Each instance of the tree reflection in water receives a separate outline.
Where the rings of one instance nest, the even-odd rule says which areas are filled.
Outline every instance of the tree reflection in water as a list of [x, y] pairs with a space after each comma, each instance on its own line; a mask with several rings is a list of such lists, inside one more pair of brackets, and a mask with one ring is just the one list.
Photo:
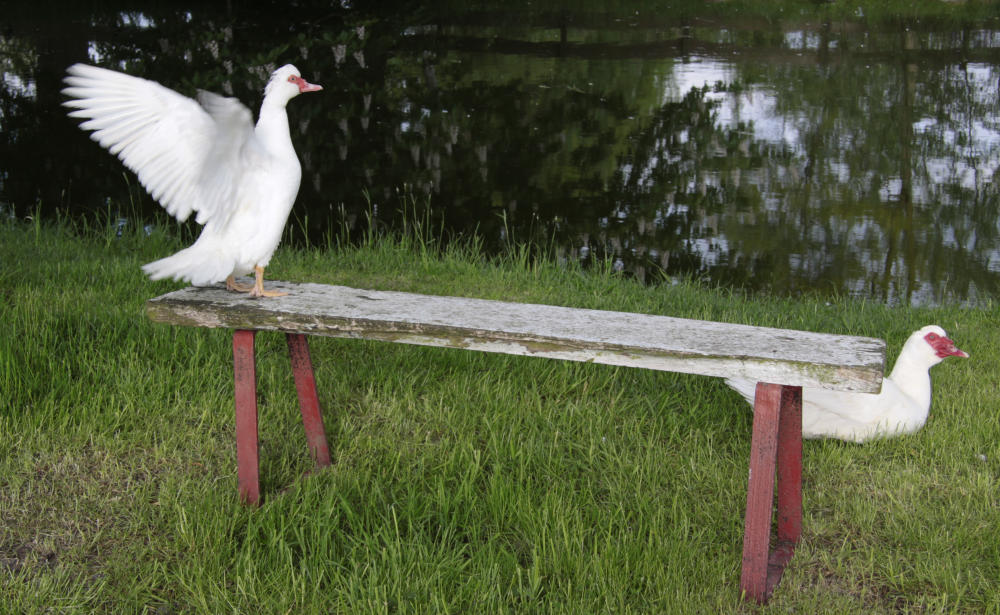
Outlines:
[[722, 284], [780, 293], [811, 291], [849, 293], [892, 303], [978, 302], [996, 294], [1000, 272], [997, 190], [992, 179], [999, 159], [998, 31], [975, 21], [893, 20], [881, 22], [763, 19], [698, 13], [650, 15], [645, 3], [582, 2], [571, 10], [466, 4], [426, 6], [407, 2], [284, 5], [218, 8], [184, 3], [151, 3], [140, 12], [123, 3], [15, 3], [0, 41], [5, 76], [0, 93], [0, 197], [6, 210], [92, 212], [112, 205], [151, 216], [158, 209], [114, 159], [100, 153], [59, 107], [62, 72], [71, 62], [88, 60], [150, 78], [191, 95], [199, 87], [237, 96], [255, 109], [268, 70], [290, 60], [326, 88], [322, 103], [295, 109], [290, 115], [305, 174], [290, 239], [309, 233], [314, 241], [339, 228], [360, 236], [370, 223], [389, 228], [401, 224], [404, 194], [414, 195], [415, 212], [449, 235], [478, 232], [491, 252], [511, 242], [530, 241], [564, 259], [616, 259], [627, 273], [654, 283], [665, 276], [692, 275]]

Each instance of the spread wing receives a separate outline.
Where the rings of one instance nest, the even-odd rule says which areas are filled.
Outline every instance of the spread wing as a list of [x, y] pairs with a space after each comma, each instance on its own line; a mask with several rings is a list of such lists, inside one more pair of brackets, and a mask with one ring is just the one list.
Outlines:
[[69, 116], [86, 119], [80, 127], [91, 132], [91, 138], [117, 156], [130, 169], [136, 173], [140, 182], [171, 215], [183, 222], [195, 211], [197, 222], [203, 224], [213, 218], [225, 219], [231, 214], [235, 195], [242, 181], [247, 158], [254, 156], [252, 113], [237, 100], [203, 92], [199, 96], [200, 103], [152, 81], [85, 64], [75, 64], [68, 68], [64, 93], [70, 99], [63, 104], [73, 109]]

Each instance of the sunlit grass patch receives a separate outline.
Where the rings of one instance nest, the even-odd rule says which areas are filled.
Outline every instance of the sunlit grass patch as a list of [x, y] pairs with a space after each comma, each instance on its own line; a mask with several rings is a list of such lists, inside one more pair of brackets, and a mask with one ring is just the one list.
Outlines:
[[690, 282], [643, 287], [607, 269], [589, 272], [515, 251], [489, 260], [469, 240], [439, 244], [412, 236], [372, 236], [357, 244], [279, 250], [268, 272], [279, 279], [611, 309], [884, 337], [893, 357], [910, 331], [928, 322], [939, 322], [973, 358], [936, 366], [934, 407], [927, 427], [912, 436], [864, 445], [809, 440], [804, 446], [805, 512], [803, 541], [771, 605], [760, 609], [740, 604], [738, 590], [751, 416], [741, 399], [713, 378], [356, 340], [313, 338], [310, 342], [334, 465], [301, 480], [310, 465], [283, 337], [258, 334], [263, 507], [249, 510], [236, 502], [231, 347], [228, 332], [152, 325], [144, 316], [143, 301], [181, 285], [145, 281], [138, 266], [180, 247], [170, 227], [117, 234], [99, 226], [10, 222], [0, 225], [0, 319], [0, 581], [0, 612], [212, 613], [643, 612], [994, 612], [1000, 575], [1000, 513], [996, 485], [1000, 470], [995, 309], [895, 309], [848, 299], [751, 297]]

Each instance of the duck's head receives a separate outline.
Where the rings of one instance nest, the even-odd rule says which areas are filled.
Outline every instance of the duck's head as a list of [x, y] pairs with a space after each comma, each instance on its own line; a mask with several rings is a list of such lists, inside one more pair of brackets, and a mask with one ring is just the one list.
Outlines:
[[265, 88], [265, 98], [272, 99], [285, 103], [301, 93], [318, 91], [324, 89], [320, 85], [310, 83], [303, 79], [299, 71], [294, 65], [286, 64], [273, 72], [269, 81]]
[[911, 340], [917, 340], [916, 345], [921, 348], [923, 352], [928, 354], [933, 365], [950, 356], [965, 358], [970, 357], [967, 353], [959, 349], [942, 328], [935, 325], [929, 325], [920, 329], [911, 336]]

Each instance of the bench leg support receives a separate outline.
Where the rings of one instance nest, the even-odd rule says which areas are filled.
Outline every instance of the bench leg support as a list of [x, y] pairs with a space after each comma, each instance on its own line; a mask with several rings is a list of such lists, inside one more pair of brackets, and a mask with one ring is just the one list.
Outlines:
[[[745, 599], [763, 603], [767, 601], [777, 585], [801, 535], [802, 517], [801, 462], [802, 448], [801, 415], [802, 393], [800, 387], [758, 383], [756, 391], [745, 525], [741, 586]], [[776, 540], [773, 550], [769, 549], [774, 506], [775, 474], [777, 474], [777, 515]]]
[[[235, 330], [233, 340], [235, 389], [238, 491], [241, 501], [248, 505], [256, 506], [260, 504], [258, 409], [256, 395], [255, 330]], [[301, 334], [286, 334], [293, 373], [309, 450], [318, 467], [330, 466], [331, 460], [320, 407], [315, 379], [306, 336]]]
[[258, 422], [258, 410], [256, 396], [256, 377], [254, 343], [255, 330], [236, 330], [233, 337], [235, 392], [238, 486], [239, 497], [247, 505], [258, 506], [260, 500], [259, 477]]
[[306, 436], [309, 450], [318, 468], [331, 465], [331, 460], [320, 407], [313, 368], [310, 356], [307, 338], [304, 334], [287, 333], [286, 337]]

